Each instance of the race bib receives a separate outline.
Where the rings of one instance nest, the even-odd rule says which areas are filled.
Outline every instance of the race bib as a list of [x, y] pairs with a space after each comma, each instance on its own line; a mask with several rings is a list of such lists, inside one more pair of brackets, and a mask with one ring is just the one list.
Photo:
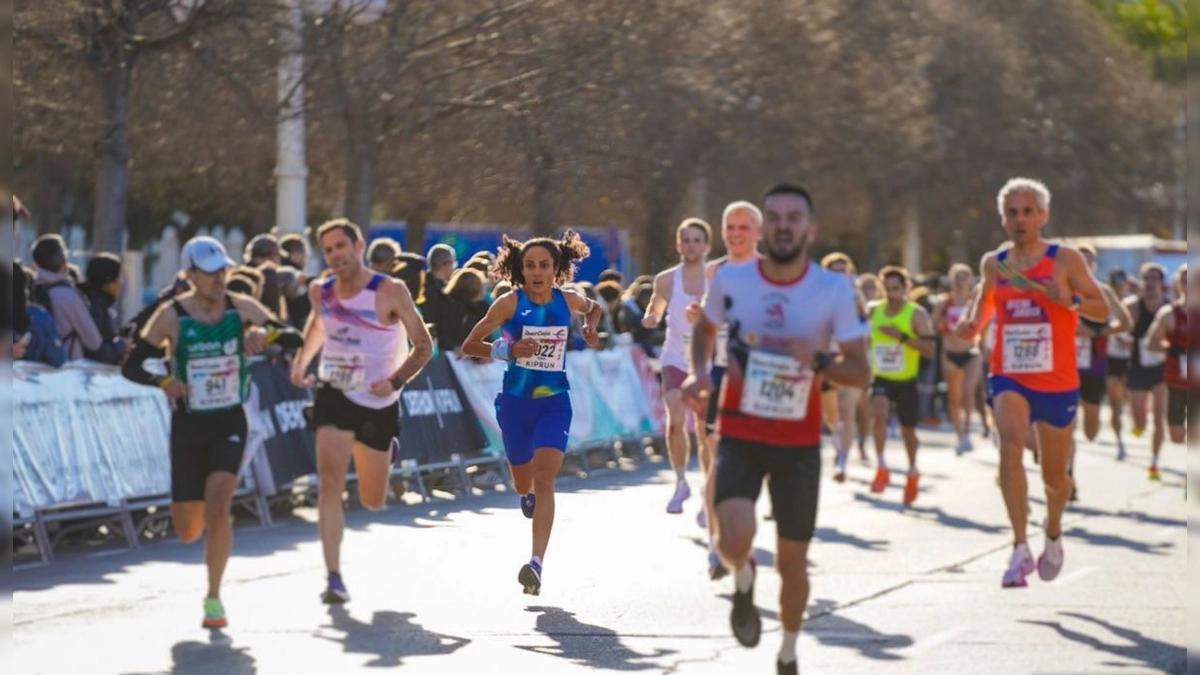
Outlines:
[[537, 341], [538, 345], [537, 350], [533, 356], [526, 358], [517, 358], [516, 365], [533, 370], [548, 371], [565, 371], [565, 356], [567, 344], [568, 328], [564, 326], [551, 326], [547, 327], [529, 326], [524, 326], [522, 335], [522, 339], [531, 339]]
[[193, 411], [208, 411], [232, 407], [242, 404], [242, 393], [240, 389], [240, 358], [235, 355], [192, 359], [187, 362], [188, 408]]
[[808, 368], [802, 368], [792, 356], [771, 354], [758, 351], [750, 351], [745, 369], [740, 409], [743, 413], [767, 419], [799, 421], [806, 417], [814, 373]]
[[952, 331], [960, 324], [964, 315], [965, 306], [960, 305], [956, 305], [947, 308], [946, 313], [946, 320], [947, 328]]
[[895, 343], [874, 344], [873, 350], [876, 373], [885, 375], [902, 373], [905, 368], [903, 345]]
[[320, 380], [342, 391], [361, 391], [365, 389], [366, 376], [365, 363], [365, 358], [362, 354], [327, 352], [322, 355], [318, 376]]
[[1108, 347], [1107, 351], [1109, 356], [1120, 358], [1130, 358], [1132, 354], [1131, 347], [1132, 346], [1131, 339], [1127, 334], [1119, 336], [1115, 336], [1108, 341]]
[[717, 331], [714, 355], [714, 365], [718, 367], [726, 367], [728, 362], [729, 327], [727, 323], [723, 323]]
[[1149, 342], [1147, 338], [1139, 338], [1139, 359], [1141, 367], [1155, 367], [1165, 363], [1165, 352], [1155, 352], [1148, 349]]
[[1049, 372], [1053, 369], [1052, 348], [1052, 329], [1049, 323], [1007, 325], [1003, 326], [1002, 345], [1002, 364], [1005, 373], [1038, 373]]
[[1093, 343], [1091, 339], [1076, 337], [1076, 350], [1077, 370], [1091, 370], [1093, 357], [1092, 348]]

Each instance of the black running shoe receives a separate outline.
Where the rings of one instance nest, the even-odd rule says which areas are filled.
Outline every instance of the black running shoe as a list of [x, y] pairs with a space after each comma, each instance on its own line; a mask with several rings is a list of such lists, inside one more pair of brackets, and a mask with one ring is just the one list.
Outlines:
[[321, 596], [322, 602], [326, 604], [341, 604], [349, 601], [350, 596], [339, 573], [335, 572], [328, 572], [327, 586]]
[[709, 564], [709, 574], [710, 580], [715, 581], [719, 580], [728, 575], [728, 570], [726, 569], [716, 553], [710, 553], [708, 562]]
[[798, 675], [798, 660], [787, 664], [777, 661], [777, 675]]
[[[735, 585], [731, 615], [731, 626], [735, 637], [741, 645], [748, 647], [754, 647], [759, 643], [762, 625], [758, 611], [754, 604], [754, 584], [753, 580], [750, 589], [744, 593], [738, 591]], [[757, 572], [755, 561], [751, 559], [749, 563], [756, 579]]]
[[528, 595], [532, 595], [536, 596], [540, 595], [541, 579], [541, 569], [537, 567], [531, 562], [523, 566], [519, 572], [518, 579], [519, 583], [523, 586], [523, 592]]

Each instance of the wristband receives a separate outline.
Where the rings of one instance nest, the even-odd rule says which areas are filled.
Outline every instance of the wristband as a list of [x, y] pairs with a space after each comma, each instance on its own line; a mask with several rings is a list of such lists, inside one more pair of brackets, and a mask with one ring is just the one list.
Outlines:
[[1080, 294], [1077, 293], [1072, 295], [1072, 302], [1071, 306], [1076, 307], [1080, 306], [1083, 300]]
[[160, 379], [158, 383], [158, 387], [165, 390], [166, 387], [177, 379], [174, 375], [166, 375]]
[[492, 358], [502, 360], [510, 360], [510, 346], [506, 339], [501, 338], [492, 342], [490, 347]]
[[906, 343], [909, 341], [910, 337], [908, 334], [901, 334], [899, 341], [901, 344]]

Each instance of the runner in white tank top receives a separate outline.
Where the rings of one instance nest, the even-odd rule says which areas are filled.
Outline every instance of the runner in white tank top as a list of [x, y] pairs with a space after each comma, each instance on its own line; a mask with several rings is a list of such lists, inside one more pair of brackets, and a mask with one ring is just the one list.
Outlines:
[[[351, 456], [356, 468], [359, 501], [371, 511], [384, 508], [392, 457], [391, 448], [399, 434], [399, 401], [401, 388], [421, 370], [432, 354], [432, 340], [405, 284], [367, 269], [364, 263], [365, 240], [360, 229], [345, 218], [328, 222], [319, 228], [316, 236], [333, 275], [309, 287], [309, 297], [314, 308], [304, 333], [304, 345], [293, 361], [291, 378], [299, 386], [318, 386], [309, 424], [315, 429], [318, 476], [318, 530], [328, 573], [327, 586], [320, 596], [325, 603], [344, 603], [350, 598], [340, 573], [340, 550], [344, 525], [342, 498]], [[316, 378], [306, 372], [319, 350], [323, 351]]]
[[[676, 230], [676, 249], [682, 259], [680, 264], [656, 275], [653, 294], [643, 319], [643, 325], [648, 328], [657, 328], [666, 311], [668, 322], [665, 341], [660, 355], [663, 397], [666, 409], [667, 436], [666, 441], [669, 458], [676, 475], [676, 488], [666, 510], [672, 514], [682, 513], [683, 502], [691, 496], [685, 475], [691, 450], [685, 426], [687, 411], [680, 394], [680, 386], [688, 374], [691, 331], [700, 311], [698, 303], [707, 287], [705, 260], [711, 244], [711, 227], [703, 220], [690, 218], [683, 221]], [[704, 424], [695, 424], [698, 444], [706, 444]]]

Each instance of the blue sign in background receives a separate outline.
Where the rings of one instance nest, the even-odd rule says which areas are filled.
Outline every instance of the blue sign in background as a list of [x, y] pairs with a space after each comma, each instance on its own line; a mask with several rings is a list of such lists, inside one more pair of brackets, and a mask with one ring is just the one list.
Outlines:
[[[426, 226], [425, 239], [419, 250], [410, 246], [406, 239], [406, 222], [374, 222], [367, 233], [368, 242], [380, 237], [389, 237], [401, 243], [404, 250], [423, 255], [435, 244], [442, 243], [452, 246], [456, 251], [460, 265], [464, 263], [476, 252], [483, 250], [495, 253], [500, 245], [504, 234], [514, 238], [524, 239], [529, 235], [527, 230], [516, 230], [489, 225], [467, 226], [430, 223]], [[613, 226], [606, 228], [574, 228], [588, 245], [591, 252], [588, 258], [582, 261], [577, 269], [576, 280], [595, 282], [603, 270], [611, 267], [627, 274], [626, 234]]]

